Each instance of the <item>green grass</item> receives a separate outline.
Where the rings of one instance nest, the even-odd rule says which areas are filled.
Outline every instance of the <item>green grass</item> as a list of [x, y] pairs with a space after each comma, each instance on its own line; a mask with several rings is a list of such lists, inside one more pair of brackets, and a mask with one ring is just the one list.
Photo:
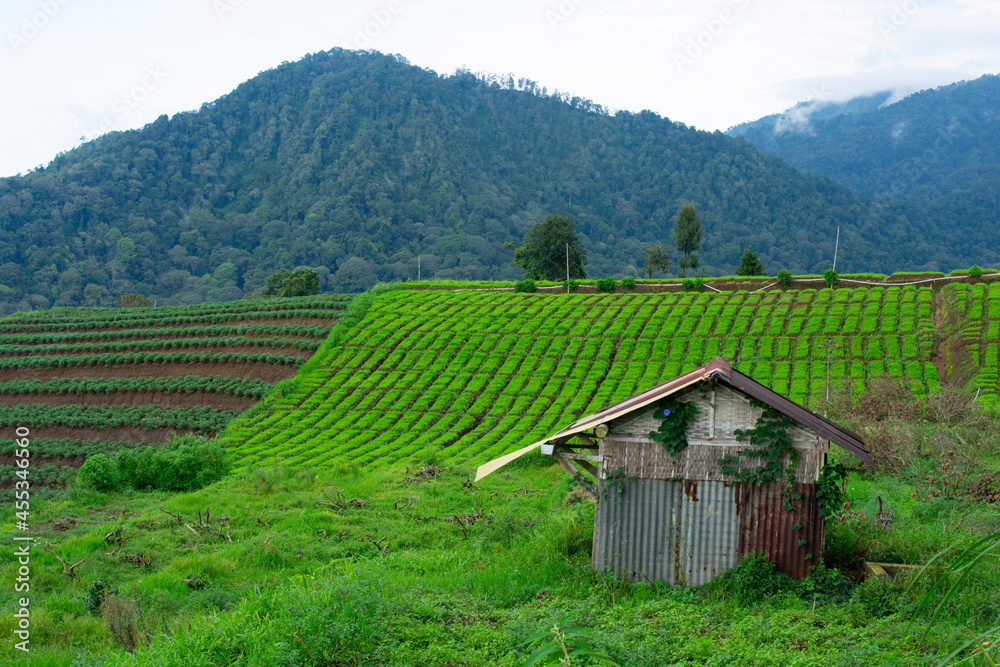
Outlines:
[[[200, 491], [186, 494], [146, 493], [105, 495], [75, 489], [33, 502], [32, 524], [61, 557], [72, 562], [86, 558], [71, 581], [52, 556], [36, 547], [32, 556], [32, 659], [9, 664], [196, 665], [521, 665], [528, 654], [521, 642], [566, 614], [593, 631], [593, 643], [624, 665], [906, 665], [933, 664], [935, 656], [962, 643], [964, 624], [976, 629], [1000, 602], [996, 568], [976, 575], [971, 589], [953, 602], [930, 642], [921, 643], [907, 626], [919, 592], [894, 599], [888, 617], [872, 611], [866, 598], [843, 601], [789, 589], [748, 604], [730, 596], [724, 586], [678, 589], [617, 581], [594, 573], [588, 564], [594, 505], [566, 502], [573, 485], [560, 467], [534, 455], [471, 488], [463, 485], [468, 469], [457, 468], [433, 478], [415, 478], [416, 468], [338, 466], [322, 472], [284, 466], [246, 471]], [[914, 485], [886, 476], [852, 478], [848, 488], [853, 508], [873, 517], [878, 511], [877, 496], [896, 514], [891, 531], [857, 532], [848, 518], [833, 532], [859, 536], [870, 557], [920, 562], [941, 546], [981, 529], [985, 518], [960, 501], [938, 501], [929, 506], [912, 500]], [[101, 619], [85, 609], [85, 593], [98, 579], [109, 583], [145, 611], [153, 643], [130, 655], [115, 644]], [[129, 538], [122, 552], [149, 555], [151, 564], [138, 568], [124, 561], [103, 538], [121, 527]], [[9, 549], [0, 553], [0, 578], [12, 579], [17, 564]], [[13, 509], [5, 505], [0, 516], [0, 538], [11, 542]], [[210, 534], [198, 520], [227, 527], [232, 541]], [[0, 591], [0, 606], [11, 609], [14, 592]], [[12, 618], [0, 616], [0, 631], [10, 637]], [[160, 506], [200, 532], [182, 526]]]

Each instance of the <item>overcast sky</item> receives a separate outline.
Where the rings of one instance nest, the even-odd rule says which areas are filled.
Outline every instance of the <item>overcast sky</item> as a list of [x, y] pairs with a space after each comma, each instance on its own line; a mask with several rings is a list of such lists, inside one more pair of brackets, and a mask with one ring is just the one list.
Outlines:
[[489, 3], [454, 0], [162, 0], [4, 0], [0, 6], [0, 71], [4, 93], [0, 111], [0, 176], [23, 172], [102, 132], [139, 127], [161, 115], [193, 109], [228, 92], [263, 69], [337, 46], [402, 54], [413, 64], [449, 74], [462, 65], [475, 72], [512, 73], [617, 110], [653, 110], [664, 116], [706, 130], [721, 129], [779, 111], [805, 99], [840, 99], [891, 88], [904, 93], [1000, 71], [1000, 0], [726, 0], [695, 2], [612, 0], [507, 0]]

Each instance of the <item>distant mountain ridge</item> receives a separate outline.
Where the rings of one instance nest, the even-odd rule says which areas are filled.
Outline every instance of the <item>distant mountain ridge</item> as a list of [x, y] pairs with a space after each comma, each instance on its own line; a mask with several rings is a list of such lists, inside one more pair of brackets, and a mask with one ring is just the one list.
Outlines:
[[732, 273], [744, 248], [751, 243], [770, 271], [817, 272], [830, 265], [837, 226], [842, 228], [838, 268], [845, 270], [949, 269], [968, 265], [994, 244], [996, 227], [970, 231], [964, 244], [947, 243], [954, 227], [903, 201], [877, 201], [824, 178], [805, 175], [741, 139], [696, 130], [649, 112], [608, 114], [587, 100], [546, 94], [532, 82], [507, 76], [484, 80], [462, 70], [448, 77], [413, 66], [400, 57], [335, 49], [267, 70], [199, 110], [160, 118], [140, 130], [110, 133], [55, 158], [49, 166], [23, 176], [0, 179], [0, 312], [53, 306], [106, 305], [121, 292], [141, 292], [166, 304], [232, 299], [263, 285], [268, 274], [281, 267], [317, 267], [325, 290], [357, 291], [379, 280], [415, 279], [418, 254], [424, 278], [484, 279], [521, 277], [504, 242], [520, 242], [528, 228], [550, 212], [573, 213], [588, 252], [590, 276], [639, 274], [643, 243], [670, 242], [673, 217], [683, 203], [696, 203], [706, 228], [700, 260], [711, 274]]
[[871, 106], [888, 92], [838, 105], [798, 105], [784, 114], [770, 116], [729, 129], [728, 134], [741, 137], [806, 172], [826, 176], [859, 191], [886, 198], [904, 197], [927, 209], [932, 216], [962, 220], [965, 225], [997, 227], [997, 204], [1000, 199], [1000, 75], [986, 75], [978, 79], [918, 92], [892, 104]]

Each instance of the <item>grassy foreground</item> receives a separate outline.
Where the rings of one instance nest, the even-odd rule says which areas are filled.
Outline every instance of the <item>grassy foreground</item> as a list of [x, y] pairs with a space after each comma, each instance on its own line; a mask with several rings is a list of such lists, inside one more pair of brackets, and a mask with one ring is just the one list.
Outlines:
[[[189, 494], [133, 493], [108, 496], [74, 489], [43, 502], [33, 514], [33, 524], [60, 557], [71, 563], [84, 559], [71, 580], [52, 555], [36, 548], [32, 558], [32, 653], [26, 657], [4, 651], [6, 664], [61, 665], [522, 665], [528, 653], [521, 642], [566, 615], [594, 630], [593, 643], [624, 665], [934, 665], [935, 657], [966, 639], [966, 628], [985, 630], [1000, 612], [1000, 575], [996, 568], [978, 571], [926, 640], [917, 639], [929, 614], [923, 613], [908, 627], [920, 588], [905, 595], [870, 583], [834, 596], [748, 570], [703, 589], [678, 589], [622, 582], [593, 573], [588, 565], [594, 506], [582, 501], [561, 469], [538, 457], [468, 488], [463, 470], [442, 471], [432, 465], [365, 470], [341, 465], [320, 473], [283, 467], [254, 469]], [[845, 557], [862, 551], [869, 560], [921, 561], [951, 543], [1000, 526], [998, 514], [961, 499], [914, 500], [924, 489], [899, 477], [880, 475], [850, 482], [851, 513], [831, 530], [829, 548]], [[17, 566], [8, 549], [3, 551], [0, 578], [10, 582]], [[102, 609], [87, 609], [101, 581], [111, 593]], [[884, 510], [896, 513], [888, 527], [876, 526], [880, 496]], [[11, 545], [13, 516], [4, 508], [2, 537]], [[0, 634], [11, 638], [12, 618], [4, 613]], [[9, 588], [0, 598], [6, 611], [14, 605]], [[134, 655], [122, 646], [135, 643]]]

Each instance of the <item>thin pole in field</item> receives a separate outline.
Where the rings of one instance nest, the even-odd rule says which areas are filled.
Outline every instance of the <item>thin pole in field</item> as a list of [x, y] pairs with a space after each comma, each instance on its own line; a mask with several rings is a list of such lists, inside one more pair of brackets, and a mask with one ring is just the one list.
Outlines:
[[419, 254], [418, 256], [418, 281], [422, 280], [421, 279], [421, 262]]
[[837, 256], [839, 249], [839, 244], [840, 226], [838, 226], [836, 241], [835, 251], [835, 255], [833, 263], [833, 271], [836, 271], [836, 266]]
[[567, 242], [566, 247], [566, 283], [567, 295], [570, 291], [570, 287], [569, 283], [570, 279], [569, 266], [569, 248]]

